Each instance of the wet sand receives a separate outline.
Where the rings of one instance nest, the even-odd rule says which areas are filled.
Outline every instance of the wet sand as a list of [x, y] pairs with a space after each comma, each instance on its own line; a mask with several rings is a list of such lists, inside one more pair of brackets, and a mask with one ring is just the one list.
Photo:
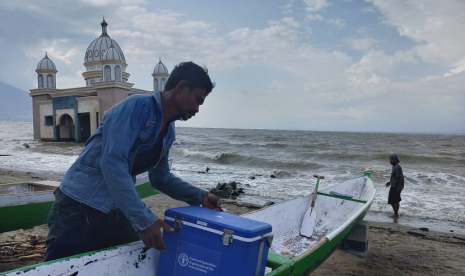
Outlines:
[[[369, 248], [366, 258], [360, 258], [340, 249], [336, 250], [312, 275], [433, 275], [465, 275], [465, 236], [449, 232], [422, 231], [417, 228], [404, 226], [393, 223], [382, 223], [370, 222], [369, 241]], [[30, 229], [23, 229], [0, 234], [0, 243], [20, 241], [28, 241], [32, 235], [40, 240], [45, 238], [48, 230], [46, 225], [41, 225]], [[42, 180], [55, 178], [48, 175], [0, 169], [0, 184], [20, 182], [30, 180]], [[165, 195], [156, 195], [143, 200], [157, 216], [163, 217], [164, 211], [168, 208], [188, 205], [172, 199]], [[23, 261], [0, 254], [0, 272], [41, 262], [41, 259]], [[223, 204], [228, 212], [240, 215], [256, 209], [246, 207], [240, 207], [233, 204]]]

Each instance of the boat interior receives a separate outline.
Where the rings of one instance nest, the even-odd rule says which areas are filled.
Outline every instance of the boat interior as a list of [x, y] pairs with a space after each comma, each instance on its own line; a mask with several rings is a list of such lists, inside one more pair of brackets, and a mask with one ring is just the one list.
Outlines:
[[[335, 231], [362, 208], [363, 208], [373, 195], [375, 188], [372, 181], [367, 177], [363, 177], [344, 182], [324, 192], [319, 192], [315, 202], [314, 211], [316, 211], [316, 221], [312, 237], [308, 238], [300, 235], [301, 224], [304, 216], [312, 201], [312, 194], [302, 197], [293, 199], [243, 216], [248, 218], [268, 223], [272, 225], [273, 229], [273, 241], [269, 252], [290, 257], [296, 257], [308, 250], [314, 246], [331, 233]], [[329, 194], [330, 191], [336, 192], [338, 195]]]
[[18, 194], [38, 192], [49, 191], [53, 191], [59, 186], [60, 182], [51, 180], [45, 180], [43, 181], [32, 181], [20, 183], [0, 184], [0, 195], [5, 195]]

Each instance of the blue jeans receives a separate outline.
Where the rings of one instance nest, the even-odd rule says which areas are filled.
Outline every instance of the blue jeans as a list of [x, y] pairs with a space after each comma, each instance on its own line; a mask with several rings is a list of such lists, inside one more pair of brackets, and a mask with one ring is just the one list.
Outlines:
[[54, 191], [56, 200], [49, 214], [48, 219], [49, 232], [46, 239], [47, 249], [45, 261], [49, 261], [67, 257], [83, 253], [102, 249], [135, 241], [140, 240], [139, 233], [134, 229], [129, 221], [119, 209], [113, 209], [107, 214], [74, 200], [66, 195], [59, 188]]

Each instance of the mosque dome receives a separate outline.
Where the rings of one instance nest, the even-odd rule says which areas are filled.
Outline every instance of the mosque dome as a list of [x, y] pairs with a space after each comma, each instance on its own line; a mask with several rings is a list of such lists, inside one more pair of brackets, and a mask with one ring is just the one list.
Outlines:
[[103, 60], [115, 60], [124, 61], [121, 56], [119, 52], [114, 48], [113, 44], [111, 44], [109, 48], [105, 51], [103, 56], [102, 59]]
[[161, 62], [161, 57], [159, 62], [155, 67], [153, 71], [153, 74], [169, 74], [167, 67]]
[[37, 66], [37, 70], [44, 70], [42, 69], [49, 70], [57, 70], [55, 64], [48, 58], [47, 53], [46, 53], [45, 57], [39, 62]]
[[[95, 61], [99, 61], [103, 60], [105, 55], [107, 51], [110, 47], [112, 45], [117, 54], [115, 57], [119, 56], [118, 60], [125, 62], [125, 58], [123, 53], [119, 45], [112, 39], [108, 36], [107, 31], [107, 24], [103, 18], [103, 22], [101, 23], [102, 29], [102, 34], [89, 45], [86, 51], [85, 56], [85, 63]], [[113, 49], [108, 55], [112, 55]]]

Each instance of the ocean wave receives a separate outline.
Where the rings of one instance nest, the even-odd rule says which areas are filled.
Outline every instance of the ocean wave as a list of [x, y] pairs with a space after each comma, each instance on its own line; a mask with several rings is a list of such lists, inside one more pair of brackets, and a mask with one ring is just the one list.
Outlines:
[[241, 156], [235, 153], [224, 152], [212, 151], [205, 152], [188, 150], [189, 149], [182, 149], [182, 155], [185, 157], [198, 157], [215, 161], [226, 161], [226, 159], [233, 159], [238, 158]]
[[267, 142], [261, 141], [263, 142], [242, 141], [225, 141], [227, 144], [235, 146], [254, 146], [265, 147], [282, 148], [287, 147], [290, 145], [286, 143], [274, 142]]
[[293, 160], [287, 160], [283, 158], [278, 159], [264, 158], [256, 156], [247, 156], [236, 153], [215, 151], [195, 151], [187, 149], [181, 149], [173, 152], [181, 154], [184, 157], [205, 159], [208, 161], [220, 164], [224, 164], [242, 166], [250, 166], [255, 167], [287, 170], [318, 169], [325, 167], [324, 164], [308, 161], [291, 159]]
[[[417, 164], [426, 163], [430, 164], [439, 162], [442, 163], [455, 163], [457, 162], [461, 164], [465, 164], [465, 153], [454, 153], [440, 152], [438, 153], [434, 153], [434, 155], [423, 154], [404, 154], [398, 153], [399, 158], [401, 161], [401, 163]], [[377, 154], [373, 154], [370, 156], [370, 160], [383, 161], [389, 162], [389, 153], [379, 153]]]

